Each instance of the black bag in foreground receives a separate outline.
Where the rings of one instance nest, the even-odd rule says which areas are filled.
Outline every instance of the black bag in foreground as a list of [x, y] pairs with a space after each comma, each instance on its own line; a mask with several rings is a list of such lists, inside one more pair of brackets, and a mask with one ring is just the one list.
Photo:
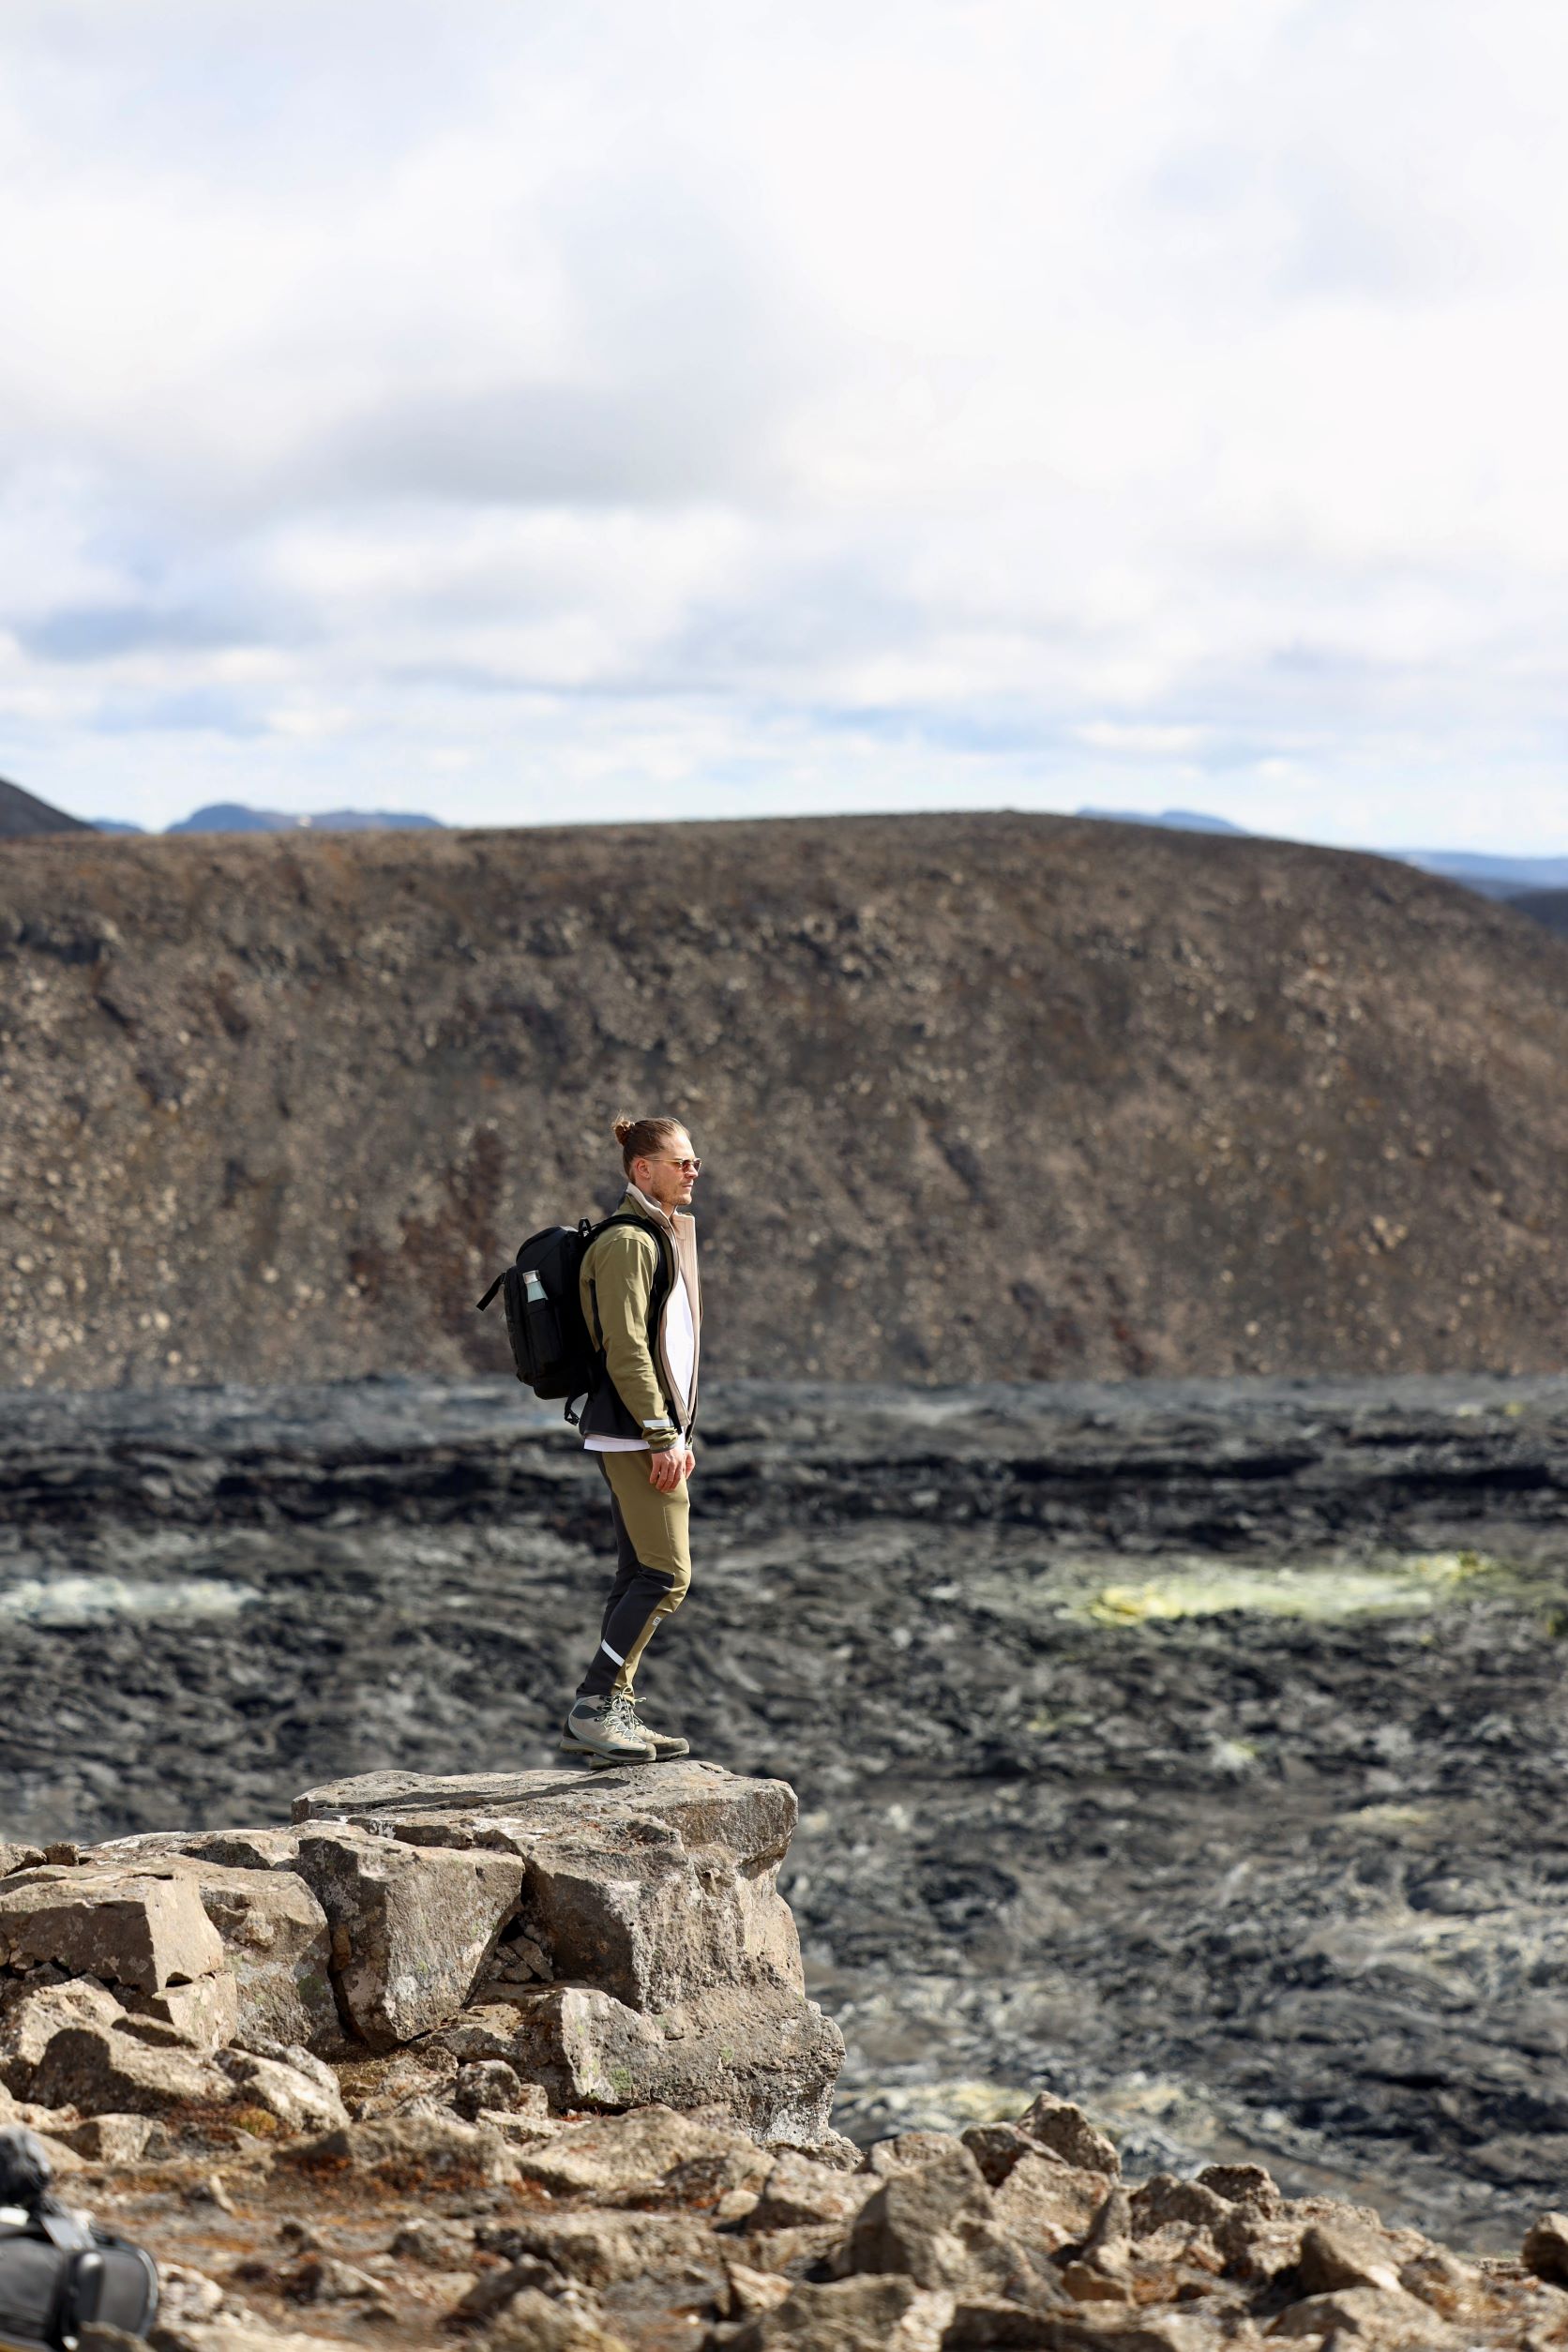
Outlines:
[[16, 2126], [0, 2132], [0, 2346], [7, 2352], [73, 2352], [84, 2329], [96, 2324], [143, 2337], [158, 2314], [158, 2289], [156, 2265], [145, 2251], [63, 2208], [51, 2194], [52, 2169], [46, 2150], [29, 2131]]
[[646, 1226], [639, 1217], [616, 1214], [596, 1224], [585, 1218], [576, 1227], [550, 1226], [525, 1241], [517, 1251], [516, 1262], [496, 1278], [476, 1304], [478, 1312], [487, 1310], [499, 1290], [502, 1294], [516, 1374], [542, 1400], [566, 1400], [565, 1420], [576, 1424], [575, 1401], [592, 1395], [603, 1367], [581, 1310], [579, 1282], [583, 1256], [590, 1243], [609, 1228], [619, 1225]]

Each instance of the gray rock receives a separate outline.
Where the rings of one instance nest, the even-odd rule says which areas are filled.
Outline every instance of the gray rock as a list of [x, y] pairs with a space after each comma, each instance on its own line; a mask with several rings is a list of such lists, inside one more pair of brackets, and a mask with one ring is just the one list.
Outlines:
[[404, 2224], [394, 2236], [388, 2248], [391, 2254], [435, 2269], [457, 2269], [468, 2262], [475, 2249], [474, 2224], [460, 2221], [420, 2218]]
[[849, 2238], [846, 2264], [854, 2272], [903, 2274], [927, 2288], [951, 2287], [969, 2277], [973, 2258], [960, 2229], [965, 2222], [989, 2220], [992, 2210], [991, 2197], [974, 2159], [959, 2144], [924, 2164], [896, 2172], [876, 2188], [857, 2215]]
[[1270, 2174], [1262, 2166], [1251, 2164], [1206, 2165], [1198, 2176], [1198, 2181], [1230, 2205], [1266, 2215], [1277, 2214], [1283, 2203], [1282, 2194]]
[[282, 2157], [308, 2176], [364, 2175], [402, 2192], [428, 2190], [445, 2193], [515, 2183], [518, 2177], [516, 2160], [498, 2134], [487, 2126], [471, 2124], [450, 2116], [419, 2114], [380, 2118], [350, 2123], [284, 2151]]
[[215, 2061], [177, 2046], [152, 2047], [124, 2032], [95, 2024], [65, 2026], [55, 2032], [32, 2073], [31, 2096], [51, 2106], [73, 2106], [85, 2115], [114, 2113], [165, 2116], [182, 2109], [226, 2106], [235, 2098], [233, 2086]]
[[427, 1779], [405, 1773], [373, 1774], [311, 1790], [295, 1801], [295, 1820], [374, 1827], [418, 1847], [486, 1848], [514, 1854], [528, 1863], [528, 1885], [519, 1932], [529, 1938], [553, 1976], [592, 1983], [635, 2009], [662, 2008], [716, 1986], [746, 1982], [782, 1983], [801, 1992], [804, 1983], [794, 1921], [775, 1882], [797, 1819], [794, 1794], [783, 1782], [742, 1777], [688, 1758], [596, 1785], [556, 1772]]
[[451, 2088], [450, 2100], [455, 2112], [472, 2121], [485, 2111], [516, 2111], [523, 2105], [525, 2096], [530, 2096], [548, 2113], [548, 2103], [539, 2085], [524, 2086], [515, 2068], [503, 2058], [488, 2057], [475, 2059], [461, 2067]]
[[[302, 1876], [283, 1867], [261, 1868], [215, 1854], [185, 1857], [180, 1865], [195, 1884], [207, 1915], [222, 1941], [226, 1966], [236, 1986], [240, 2036], [268, 2035], [284, 2043], [334, 2052], [343, 2048], [343, 2035], [330, 1980], [330, 1937], [326, 1914]], [[213, 1845], [235, 1852], [226, 1840], [215, 1839]], [[239, 1842], [242, 1848], [257, 1836], [253, 1832]]]
[[1114, 2143], [1091, 2121], [1082, 2109], [1048, 2092], [1040, 2092], [1019, 2119], [1018, 2128], [1040, 2145], [1054, 2151], [1071, 2165], [1114, 2177], [1120, 2174], [1120, 2158]]
[[1312, 2296], [1364, 2288], [1392, 2293], [1399, 2288], [1399, 2250], [1377, 2230], [1340, 2223], [1312, 2224], [1304, 2232], [1297, 2266], [1304, 2293]]
[[1027, 2155], [1039, 2153], [1040, 2144], [1013, 2123], [1000, 2122], [967, 2127], [960, 2135], [990, 2187], [999, 2187], [1020, 2159]]
[[193, 1886], [168, 1876], [46, 1864], [0, 1883], [0, 1945], [13, 1969], [54, 1961], [75, 1975], [86, 1975], [149, 1994], [196, 1980], [222, 1967], [225, 1952]]
[[453, 2316], [461, 2324], [470, 2322], [482, 2313], [491, 2318], [482, 2339], [486, 2352], [630, 2352], [625, 2339], [575, 2299], [562, 2300], [531, 2283], [529, 2266], [520, 2266], [503, 2280], [481, 2282], [475, 2292], [481, 2298], [477, 2312], [466, 2297]]
[[1132, 2286], [1131, 2239], [1132, 2224], [1129, 2196], [1124, 2187], [1114, 2185], [1101, 2203], [1077, 2258], [1063, 2267], [1063, 2284], [1076, 2300], [1087, 2302], [1131, 2300]]
[[524, 1875], [520, 1861], [505, 1853], [416, 1846], [342, 1827], [313, 1829], [299, 1839], [297, 1870], [320, 1901], [330, 1925], [337, 1981], [354, 2027], [373, 2051], [389, 2049], [447, 2023], [471, 1997], [503, 1927], [516, 1910]]
[[0, 2080], [15, 2097], [29, 2098], [34, 2075], [57, 2034], [70, 2027], [87, 2027], [108, 2031], [116, 2027], [124, 2013], [119, 2002], [97, 1980], [83, 1978], [44, 1987], [10, 1989], [0, 2009]]
[[1111, 2185], [1107, 2176], [1083, 2172], [1043, 2151], [1023, 2155], [993, 2193], [992, 2205], [996, 2219], [1027, 2246], [1051, 2255], [1070, 2244], [1080, 2243], [1091, 2229]]
[[368, 2307], [364, 2315], [390, 2318], [394, 2315], [384, 2284], [364, 2270], [320, 2251], [312, 2251], [279, 2274], [279, 2284], [284, 2299], [294, 2303], [343, 2303]]
[[623, 2282], [664, 2274], [715, 2269], [717, 2254], [708, 2224], [683, 2213], [583, 2209], [533, 2214], [520, 2220], [480, 2225], [475, 2236], [479, 2249], [514, 2263], [530, 2257], [546, 2262], [566, 2278], [596, 2291]]
[[[773, 1881], [795, 1820], [789, 1788], [687, 1763], [611, 1789], [549, 1772], [451, 1783], [384, 1774], [306, 1796], [294, 1830], [143, 1837], [21, 1879], [9, 1892], [32, 1921], [108, 1911], [80, 1896], [130, 1889], [142, 1922], [185, 1917], [218, 1967], [200, 1986], [158, 1983], [127, 1991], [128, 2016], [105, 1991], [37, 2022], [17, 2079], [49, 2057], [48, 2083], [78, 2085], [84, 2103], [159, 2114], [177, 2102], [263, 2105], [293, 2131], [330, 2132], [349, 2121], [338, 2089], [297, 2063], [310, 2049], [343, 2047], [333, 1986], [363, 2043], [385, 2053], [435, 2030], [459, 2033], [470, 2077], [451, 2096], [470, 2118], [523, 2104], [523, 2086], [561, 2106], [722, 2108], [757, 2138], [807, 2146], [822, 2136], [843, 2045], [836, 2030], [804, 1997], [793, 1922]], [[756, 2195], [768, 2164], [754, 2150], [739, 2168], [707, 2145], [682, 2160], [696, 2168], [668, 2192], [697, 2201]], [[534, 1969], [580, 1981], [517, 1987], [460, 2023], [505, 1928]], [[75, 1956], [69, 1937], [54, 1924], [33, 1940], [66, 1966]], [[180, 2057], [218, 2051], [217, 2070], [181, 2072]], [[170, 1959], [143, 1972], [172, 1977]], [[53, 2032], [68, 2017], [81, 2031]]]
[[155, 1994], [126, 1993], [123, 1998], [126, 2014], [118, 2028], [148, 2043], [179, 2045], [210, 2053], [231, 2043], [239, 2029], [241, 2010], [239, 1989], [234, 1976], [226, 1968], [216, 1974]]
[[1199, 2182], [1183, 2179], [1168, 2174], [1157, 2174], [1139, 2185], [1129, 2197], [1132, 2236], [1138, 2239], [1173, 2224], [1194, 2231], [1212, 2231], [1233, 2209], [1229, 2201]]
[[1522, 2246], [1522, 2261], [1533, 2274], [1560, 2285], [1568, 2285], [1568, 2215], [1556, 2211], [1549, 2211], [1541, 2215], [1527, 2233]]
[[837, 2028], [814, 2004], [779, 1986], [717, 1990], [653, 2019], [596, 1990], [557, 1984], [516, 2004], [517, 2026], [507, 2051], [524, 2077], [543, 2082], [554, 2105], [625, 2108], [657, 2101], [677, 2107], [723, 2106], [761, 2140], [783, 2139], [807, 2148], [825, 2129], [844, 2045]]
[[146, 2154], [159, 2133], [154, 2118], [143, 2114], [103, 2114], [60, 2129], [59, 2136], [80, 2155], [92, 2161], [122, 2164], [133, 2164]]
[[520, 2155], [520, 2178], [552, 2195], [593, 2194], [609, 2199], [635, 2193], [640, 2199], [663, 2194], [672, 2202], [710, 2208], [733, 2189], [759, 2189], [773, 2161], [750, 2137], [734, 2127], [723, 2132], [656, 2103], [631, 2112], [563, 2127], [543, 2146]]
[[270, 1827], [251, 1830], [206, 1830], [184, 1832], [145, 1832], [105, 1842], [87, 1849], [83, 1859], [89, 1862], [138, 1863], [171, 1857], [188, 1857], [228, 1869], [263, 1870], [291, 1870], [297, 1851], [297, 1833], [288, 1829]]
[[[258, 2106], [276, 2117], [291, 2133], [319, 2132], [348, 2124], [349, 2116], [334, 2078], [318, 2061], [304, 2067], [286, 2058], [260, 2055], [251, 2050], [229, 2049], [219, 2054], [218, 2064], [234, 2088], [237, 2103]], [[299, 2052], [299, 2058], [309, 2059], [309, 2053]]]
[[[298, 1845], [293, 1832], [219, 1833], [160, 1833], [92, 1849], [75, 1870], [28, 1873], [17, 1886], [58, 1879], [74, 1893], [128, 1882], [139, 1890], [161, 1885], [167, 1892], [150, 1899], [165, 1919], [174, 1910], [193, 1922], [197, 1903], [219, 1944], [199, 1928], [192, 1928], [207, 1955], [234, 1980], [233, 1998], [203, 1972], [191, 1972], [191, 1982], [142, 1986], [134, 1976], [109, 1978], [147, 1997], [127, 2002], [141, 2014], [161, 2019], [194, 2046], [215, 2047], [236, 2032], [259, 2032], [328, 2050], [342, 2048], [343, 2038], [330, 1981], [330, 1943], [326, 1916], [304, 1880], [286, 1867]], [[79, 1973], [111, 1974], [72, 1950], [55, 1955]], [[28, 1932], [36, 1943], [45, 1931], [37, 1925]], [[5, 1933], [4, 1901], [0, 1899], [0, 1934]]]
[[915, 2128], [875, 2142], [865, 2160], [870, 2171], [879, 2179], [889, 2178], [897, 2172], [912, 2169], [944, 2159], [954, 2148], [963, 2144], [960, 2138], [952, 2133]]
[[749, 2230], [761, 2231], [826, 2223], [851, 2222], [878, 2186], [874, 2177], [865, 2173], [848, 2172], [820, 2164], [799, 2149], [778, 2154], [764, 2179], [758, 2204], [746, 2222]]
[[1368, 2352], [1446, 2352], [1469, 2344], [1469, 2338], [1443, 2322], [1426, 2305], [1395, 2286], [1391, 2290], [1364, 2287], [1316, 2294], [1292, 2302], [1272, 2321], [1269, 2336], [1289, 2340], [1308, 2338], [1317, 2345], [1331, 2344], [1336, 2348], [1365, 2344]]
[[772, 2311], [762, 2313], [745, 2324], [730, 2340], [732, 2352], [938, 2352], [954, 2314], [954, 2298], [949, 2293], [923, 2289], [908, 2277], [865, 2275], [822, 2284], [801, 2284]]

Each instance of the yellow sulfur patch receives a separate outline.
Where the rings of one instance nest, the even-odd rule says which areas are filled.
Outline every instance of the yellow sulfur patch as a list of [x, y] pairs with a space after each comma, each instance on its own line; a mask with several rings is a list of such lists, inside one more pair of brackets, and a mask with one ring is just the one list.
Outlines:
[[1440, 1605], [1468, 1581], [1491, 1572], [1497, 1563], [1467, 1551], [1382, 1560], [1375, 1565], [1335, 1563], [1268, 1569], [1201, 1562], [1135, 1584], [1106, 1584], [1080, 1605], [1081, 1612], [1098, 1623], [1123, 1626], [1238, 1612], [1328, 1621], [1367, 1615], [1419, 1614]]

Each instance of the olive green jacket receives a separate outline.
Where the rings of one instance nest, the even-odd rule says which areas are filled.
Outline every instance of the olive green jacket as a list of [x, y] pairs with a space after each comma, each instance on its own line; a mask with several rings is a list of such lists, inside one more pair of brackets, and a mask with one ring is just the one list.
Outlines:
[[[701, 1303], [694, 1218], [681, 1212], [670, 1216], [630, 1184], [613, 1214], [637, 1218], [637, 1226], [614, 1226], [593, 1240], [584, 1255], [580, 1278], [580, 1304], [590, 1335], [605, 1354], [608, 1374], [584, 1409], [580, 1425], [583, 1435], [637, 1438], [657, 1453], [688, 1437], [696, 1417], [701, 1334]], [[669, 1305], [677, 1268], [684, 1280], [692, 1314], [695, 1346], [689, 1395], [684, 1395], [671, 1370], [665, 1344]], [[656, 1334], [649, 1334], [649, 1312], [660, 1255], [669, 1277]]]

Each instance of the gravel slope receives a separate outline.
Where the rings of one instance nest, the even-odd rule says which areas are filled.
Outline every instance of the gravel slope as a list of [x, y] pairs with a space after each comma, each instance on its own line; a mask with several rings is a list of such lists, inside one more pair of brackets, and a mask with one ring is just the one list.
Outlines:
[[1560, 1363], [1568, 1276], [1560, 1176], [1568, 1150], [1568, 945], [1515, 911], [1389, 860], [1280, 843], [1064, 819], [1003, 814], [503, 832], [13, 841], [0, 863], [0, 1380], [10, 1385], [113, 1385], [502, 1369], [503, 1334], [472, 1303], [525, 1233], [606, 1204], [616, 1172], [607, 1139], [617, 1110], [674, 1109], [710, 1160], [700, 1192], [713, 1371], [913, 1380], [1483, 1366], [1538, 1370]]

